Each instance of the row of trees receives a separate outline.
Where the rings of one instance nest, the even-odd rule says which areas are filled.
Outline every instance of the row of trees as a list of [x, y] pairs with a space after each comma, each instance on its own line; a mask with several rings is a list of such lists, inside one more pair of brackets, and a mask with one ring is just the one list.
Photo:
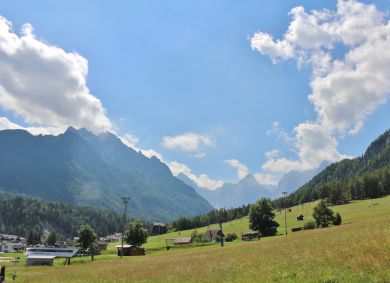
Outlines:
[[39, 242], [44, 229], [53, 230], [64, 237], [70, 237], [75, 234], [82, 223], [90, 223], [96, 230], [99, 234], [104, 235], [110, 234], [120, 230], [122, 219], [116, 213], [100, 209], [90, 207], [78, 206], [50, 202], [30, 197], [20, 196], [15, 196], [4, 193], [0, 193], [0, 233], [13, 234], [27, 237], [31, 239], [31, 243]]
[[173, 221], [169, 224], [168, 229], [172, 231], [177, 231], [197, 228], [206, 226], [217, 223], [230, 221], [241, 218], [248, 215], [249, 211], [250, 205], [243, 205], [242, 207], [227, 209], [223, 209], [225, 208], [211, 210], [209, 213], [192, 217], [180, 217]]

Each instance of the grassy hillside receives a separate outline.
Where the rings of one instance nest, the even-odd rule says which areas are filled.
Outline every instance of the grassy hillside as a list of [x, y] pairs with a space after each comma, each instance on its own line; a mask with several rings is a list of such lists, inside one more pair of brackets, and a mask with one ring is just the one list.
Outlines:
[[[9, 265], [8, 272], [17, 271], [19, 282], [390, 282], [390, 197], [378, 199], [359, 201], [331, 208], [343, 215], [344, 225], [334, 227], [291, 233], [287, 236], [279, 236], [264, 238], [259, 241], [247, 242], [237, 241], [220, 248], [219, 244], [189, 248], [178, 248], [164, 251], [165, 237], [178, 236], [178, 232], [150, 238], [145, 246], [148, 256], [119, 259], [113, 253], [113, 243], [107, 252], [91, 264], [88, 258], [80, 259], [85, 264], [74, 264], [70, 266], [62, 266], [59, 260], [54, 267], [29, 267]], [[301, 213], [309, 220], [314, 202], [305, 206], [293, 207], [287, 218], [289, 228], [303, 225], [294, 218]], [[247, 231], [248, 223], [246, 218], [223, 224], [225, 233]], [[277, 213], [277, 221], [281, 223], [280, 232], [284, 231], [284, 213]], [[192, 231], [181, 231], [181, 236], [190, 235]], [[197, 231], [205, 231], [205, 227]]]

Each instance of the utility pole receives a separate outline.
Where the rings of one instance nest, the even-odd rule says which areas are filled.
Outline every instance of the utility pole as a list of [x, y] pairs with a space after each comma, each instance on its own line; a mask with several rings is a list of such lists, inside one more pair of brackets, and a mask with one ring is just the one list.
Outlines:
[[285, 204], [285, 236], [287, 236], [287, 218], [286, 214], [287, 206], [287, 201], [286, 197], [288, 193], [286, 192], [282, 192], [283, 196], [284, 194]]
[[222, 221], [219, 222], [221, 223], [219, 223], [221, 235], [220, 234], [221, 240], [221, 247], [225, 246], [224, 245], [224, 240], [222, 228]]
[[122, 197], [124, 205], [125, 205], [123, 220], [123, 228], [122, 232], [121, 249], [121, 260], [122, 258], [124, 253], [123, 249], [124, 237], [125, 230], [125, 226], [127, 219], [127, 205], [130, 199], [130, 197]]

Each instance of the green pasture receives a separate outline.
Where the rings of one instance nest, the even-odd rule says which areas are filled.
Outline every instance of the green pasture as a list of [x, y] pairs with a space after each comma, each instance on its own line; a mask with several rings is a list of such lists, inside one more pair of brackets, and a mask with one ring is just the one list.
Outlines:
[[[301, 205], [291, 208], [291, 212], [287, 212], [288, 235], [284, 237], [284, 211], [276, 212], [276, 219], [280, 224], [278, 236], [263, 238], [257, 241], [247, 242], [239, 240], [227, 244], [222, 248], [217, 244], [197, 245], [165, 249], [165, 239], [171, 237], [190, 236], [193, 230], [174, 232], [159, 236], [150, 237], [145, 245], [147, 256], [117, 258], [115, 246], [119, 243], [111, 243], [103, 254], [95, 257], [95, 261], [91, 262], [90, 257], [74, 258], [70, 266], [63, 266], [64, 260], [57, 259], [54, 267], [25, 267], [23, 263], [4, 263], [7, 267], [7, 278], [11, 283], [10, 274], [15, 271], [19, 282], [390, 282], [390, 196], [382, 198], [352, 202], [348, 204], [330, 207], [342, 215], [344, 225], [333, 227], [302, 231], [291, 233], [291, 227], [301, 227], [306, 221], [311, 220], [312, 209], [315, 203]], [[248, 217], [225, 223], [223, 229], [225, 234], [233, 232], [239, 234], [248, 230]], [[304, 215], [305, 221], [299, 221], [295, 218], [300, 214]], [[16, 253], [5, 256], [20, 257], [23, 261], [23, 255]], [[196, 230], [202, 233], [209, 228], [204, 227]], [[217, 229], [218, 225], [211, 225], [210, 229]]]

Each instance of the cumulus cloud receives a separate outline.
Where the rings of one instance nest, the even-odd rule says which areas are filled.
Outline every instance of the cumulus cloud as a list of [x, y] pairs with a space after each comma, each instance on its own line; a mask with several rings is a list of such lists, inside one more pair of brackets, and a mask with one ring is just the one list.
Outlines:
[[[262, 165], [263, 169], [275, 172], [285, 172], [292, 169], [304, 170], [318, 167], [321, 162], [325, 160], [332, 162], [346, 157], [337, 150], [339, 139], [347, 135], [357, 134], [362, 128], [366, 120], [379, 106], [384, 104], [388, 101], [390, 94], [390, 28], [388, 17], [373, 5], [363, 3], [353, 0], [338, 0], [336, 10], [315, 10], [307, 13], [303, 7], [294, 7], [289, 14], [292, 18], [288, 29], [282, 39], [273, 39], [271, 35], [263, 32], [256, 33], [251, 40], [251, 47], [262, 54], [269, 56], [273, 63], [277, 63], [283, 60], [295, 60], [299, 66], [306, 65], [312, 68], [312, 77], [310, 82], [311, 92], [308, 98], [312, 103], [317, 114], [316, 120], [303, 122], [296, 126], [292, 132], [292, 145], [298, 155], [298, 160], [291, 160], [284, 157], [268, 156], [268, 161]], [[285, 132], [277, 131], [279, 124], [269, 132], [283, 137]], [[342, 46], [346, 51], [344, 56], [340, 59], [338, 46]], [[288, 46], [287, 51], [280, 46]]]
[[85, 127], [96, 133], [98, 133], [112, 129], [112, 125], [100, 100], [91, 94], [86, 84], [86, 79], [88, 71], [88, 62], [83, 56], [73, 52], [67, 52], [60, 48], [41, 41], [34, 35], [32, 26], [28, 24], [23, 25], [20, 35], [13, 32], [11, 23], [5, 18], [0, 16], [0, 105], [4, 110], [9, 111], [20, 117], [28, 124], [52, 128], [65, 128], [72, 125], [78, 128]]
[[229, 159], [231, 160], [226, 160], [223, 162], [229, 165], [237, 170], [238, 177], [240, 180], [244, 178], [244, 177], [248, 175], [249, 171], [248, 167], [244, 164], [240, 163], [238, 160], [234, 159]]
[[134, 134], [130, 133], [125, 133], [125, 134], [120, 137], [119, 137], [122, 142], [123, 143], [129, 147], [134, 149], [138, 151], [139, 150], [136, 146], [136, 145], [139, 141], [139, 140]]
[[257, 173], [254, 175], [258, 183], [259, 183], [265, 186], [276, 186], [278, 183], [278, 179], [273, 175], [271, 174]]
[[190, 179], [196, 183], [198, 187], [206, 188], [207, 189], [214, 190], [218, 188], [223, 186], [224, 182], [220, 180], [213, 180], [209, 178], [206, 174], [195, 175], [192, 171], [187, 165], [180, 163], [176, 161], [173, 161], [168, 163], [168, 165], [173, 175], [176, 176], [180, 174], [181, 173], [185, 175]]
[[20, 129], [25, 130], [29, 132], [34, 135], [58, 135], [64, 132], [65, 130], [64, 128], [48, 127], [24, 127], [20, 125], [14, 123], [9, 120], [5, 117], [0, 117], [0, 130], [13, 129]]
[[176, 149], [188, 152], [193, 152], [198, 150], [203, 146], [209, 147], [214, 146], [214, 145], [210, 137], [196, 133], [188, 133], [184, 134], [175, 136], [167, 136], [163, 137], [162, 142], [162, 144], [165, 148], [170, 149]]

